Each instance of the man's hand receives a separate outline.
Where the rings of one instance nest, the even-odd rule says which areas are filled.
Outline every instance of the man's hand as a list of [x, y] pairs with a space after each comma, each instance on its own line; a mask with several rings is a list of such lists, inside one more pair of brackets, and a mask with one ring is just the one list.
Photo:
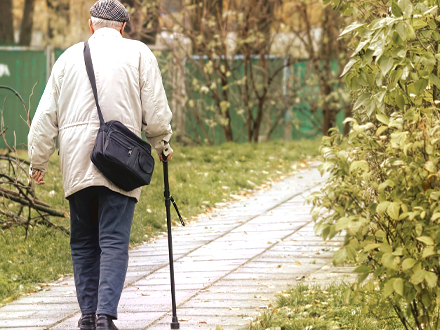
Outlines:
[[35, 170], [31, 176], [35, 181], [38, 185], [43, 185], [46, 183], [43, 181], [44, 175], [42, 175], [41, 171], [37, 170], [36, 171]]
[[[168, 162], [172, 160], [173, 152], [173, 151], [170, 147], [169, 150], [168, 155], [166, 155], [166, 159], [165, 161]], [[159, 158], [161, 162], [164, 162], [163, 155], [163, 153], [161, 153], [160, 155], [159, 153]]]

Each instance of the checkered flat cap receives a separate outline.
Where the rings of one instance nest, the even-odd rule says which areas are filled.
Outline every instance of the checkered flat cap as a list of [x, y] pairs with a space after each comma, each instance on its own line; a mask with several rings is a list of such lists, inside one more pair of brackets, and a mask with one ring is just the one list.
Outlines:
[[129, 20], [129, 14], [126, 8], [117, 0], [99, 0], [91, 7], [90, 12], [91, 16], [94, 17], [112, 21], [125, 22]]

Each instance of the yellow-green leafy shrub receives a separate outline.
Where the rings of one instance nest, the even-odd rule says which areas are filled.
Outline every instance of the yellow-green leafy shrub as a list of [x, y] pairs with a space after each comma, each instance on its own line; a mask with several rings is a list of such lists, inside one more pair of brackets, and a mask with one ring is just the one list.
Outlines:
[[[370, 16], [362, 22], [350, 25], [342, 34], [355, 34], [356, 48], [344, 71], [345, 79], [353, 97], [353, 118], [347, 120], [353, 125], [351, 131], [345, 138], [336, 130], [323, 139], [321, 150], [324, 161], [320, 168], [321, 172], [329, 172], [329, 179], [325, 187], [310, 198], [314, 206], [313, 215], [317, 223], [316, 228], [326, 240], [342, 232], [345, 236], [344, 246], [334, 255], [334, 261], [337, 265], [351, 260], [358, 263], [359, 283], [363, 282], [363, 289], [374, 289], [378, 285], [383, 294], [383, 300], [392, 304], [406, 329], [439, 329], [440, 290], [438, 286], [440, 273], [440, 96], [439, 62], [440, 58], [440, 20], [439, 1], [401, 1], [366, 1], [370, 9], [385, 8], [375, 19]], [[359, 1], [329, 0], [345, 13], [359, 12]]]

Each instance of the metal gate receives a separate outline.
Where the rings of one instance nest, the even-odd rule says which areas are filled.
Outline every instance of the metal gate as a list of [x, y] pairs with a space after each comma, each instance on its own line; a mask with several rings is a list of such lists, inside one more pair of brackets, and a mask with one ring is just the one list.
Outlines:
[[[28, 47], [0, 47], [0, 85], [4, 85], [15, 89], [23, 98], [27, 106], [30, 110], [30, 116], [32, 117], [38, 104], [45, 87], [47, 79], [47, 72], [48, 62], [51, 58], [51, 54], [48, 50]], [[26, 122], [27, 114], [20, 100], [11, 92], [4, 89], [0, 89], [0, 112], [3, 119], [1, 129], [6, 129], [6, 138], [9, 145], [19, 148], [26, 148], [27, 138], [29, 130]], [[1, 138], [0, 143], [0, 148], [5, 148], [5, 143]]]

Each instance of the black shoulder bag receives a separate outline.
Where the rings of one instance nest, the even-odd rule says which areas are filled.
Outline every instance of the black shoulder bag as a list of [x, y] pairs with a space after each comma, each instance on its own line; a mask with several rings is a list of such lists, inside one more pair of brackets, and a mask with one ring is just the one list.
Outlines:
[[154, 159], [151, 155], [151, 146], [128, 129], [125, 125], [120, 122], [115, 120], [104, 122], [103, 116], [98, 101], [96, 82], [88, 42], [85, 42], [84, 53], [84, 58], [87, 72], [92, 88], [100, 122], [100, 126], [91, 155], [91, 160], [96, 167], [112, 182], [120, 188], [126, 191], [130, 191], [141, 186], [149, 184], [151, 179], [154, 167]]

